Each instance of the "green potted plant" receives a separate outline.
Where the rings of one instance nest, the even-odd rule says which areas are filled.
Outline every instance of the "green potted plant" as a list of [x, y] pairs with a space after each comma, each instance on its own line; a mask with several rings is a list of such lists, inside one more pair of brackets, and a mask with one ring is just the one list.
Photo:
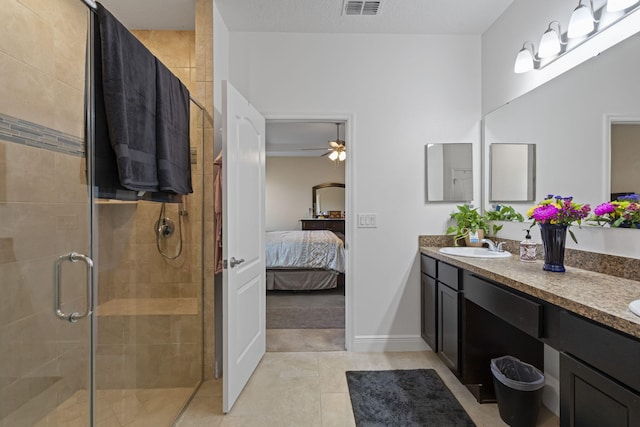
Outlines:
[[[486, 212], [485, 216], [488, 221], [504, 221], [523, 222], [524, 218], [522, 214], [518, 213], [512, 206], [507, 205], [497, 206], [496, 210]], [[492, 224], [492, 234], [494, 235], [503, 228], [503, 225]]]
[[[450, 214], [451, 219], [455, 221], [456, 225], [448, 227], [446, 234], [454, 234], [454, 245], [459, 247], [460, 241], [465, 240], [466, 246], [482, 246], [481, 240], [483, 239], [485, 234], [489, 234], [490, 225], [488, 223], [487, 219], [477, 211], [477, 208], [472, 208], [468, 205], [464, 204], [465, 205], [458, 205], [456, 212]], [[469, 240], [469, 235], [478, 232], [478, 243], [471, 243]]]

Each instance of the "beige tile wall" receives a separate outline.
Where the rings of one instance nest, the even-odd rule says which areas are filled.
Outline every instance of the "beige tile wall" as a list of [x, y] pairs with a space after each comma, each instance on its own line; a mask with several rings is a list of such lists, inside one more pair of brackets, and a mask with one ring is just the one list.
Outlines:
[[207, 113], [204, 117], [203, 139], [204, 143], [203, 152], [204, 193], [203, 212], [204, 225], [203, 242], [204, 264], [204, 371], [205, 379], [211, 379], [214, 375], [215, 343], [214, 304], [214, 270], [213, 253], [214, 241], [213, 185], [214, 179], [213, 171], [214, 141], [213, 117], [214, 113], [213, 100], [213, 0], [196, 0], [196, 88], [195, 95], [206, 107]]
[[[88, 214], [89, 210], [84, 159], [0, 139], [0, 288], [4, 295], [0, 302], [0, 426], [30, 425], [78, 389], [87, 389], [89, 344], [89, 324], [85, 321], [72, 324], [58, 320], [53, 314], [52, 271], [57, 256], [72, 250], [89, 253]], [[4, 0], [0, 13], [0, 113], [25, 120], [81, 138], [84, 132], [83, 113], [84, 63], [87, 8], [76, 0]], [[159, 208], [158, 204], [99, 205], [99, 302], [128, 297], [201, 297], [203, 207], [203, 172], [212, 175], [204, 156], [212, 157], [212, 135], [210, 115], [203, 119], [195, 106], [192, 110], [192, 145], [198, 152], [198, 164], [193, 166], [195, 195], [187, 199], [188, 215], [185, 219], [185, 246], [182, 258], [172, 262], [159, 258], [155, 246], [153, 227]], [[200, 377], [202, 360], [202, 320], [195, 316], [114, 316], [99, 322], [98, 379], [105, 386], [153, 387], [195, 383]], [[192, 32], [150, 32], [137, 34], [185, 83], [195, 96], [212, 107], [210, 65], [201, 72], [195, 66], [203, 61], [196, 57], [196, 35]], [[85, 271], [81, 265], [64, 265], [64, 308], [69, 310], [81, 308], [84, 301]], [[211, 48], [202, 48], [203, 37], [198, 37], [198, 52], [211, 61]], [[169, 216], [177, 219], [176, 206], [169, 205]], [[207, 7], [210, 21], [212, 5], [210, 0], [198, 4]], [[203, 134], [210, 142], [202, 145]]]
[[[0, 310], [0, 426], [30, 425], [79, 389], [86, 388], [88, 383], [89, 323], [85, 320], [74, 324], [56, 319], [53, 310], [53, 267], [58, 256], [73, 251], [89, 254], [88, 211], [85, 159], [4, 140], [0, 138]], [[3, 0], [0, 15], [0, 113], [79, 137], [83, 136], [83, 111], [84, 66], [87, 8], [75, 0]], [[84, 266], [67, 263], [63, 268], [63, 308], [68, 311], [83, 310], [86, 281]]]
[[[101, 304], [110, 301], [124, 301], [131, 298], [197, 298], [198, 315], [139, 315], [101, 316], [98, 308], [98, 339], [96, 376], [98, 388], [143, 388], [196, 386], [202, 375], [202, 250], [202, 164], [202, 114], [199, 108], [191, 106], [191, 147], [197, 151], [197, 163], [192, 165], [194, 193], [186, 197], [184, 205], [189, 215], [182, 217], [182, 254], [175, 260], [166, 260], [158, 252], [154, 226], [160, 213], [161, 204], [149, 202], [99, 204], [100, 285], [99, 300]], [[191, 31], [162, 31], [132, 30], [133, 34], [177, 76], [193, 94], [196, 85], [193, 78], [196, 74], [195, 33]], [[169, 240], [161, 240], [161, 247], [170, 257], [177, 253], [180, 241], [177, 230]], [[166, 204], [166, 215], [179, 227], [178, 205]]]

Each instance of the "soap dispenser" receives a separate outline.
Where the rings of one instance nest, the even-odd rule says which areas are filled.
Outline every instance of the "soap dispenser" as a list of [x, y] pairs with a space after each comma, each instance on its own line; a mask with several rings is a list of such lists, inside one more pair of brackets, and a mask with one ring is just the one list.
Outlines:
[[537, 258], [537, 244], [532, 241], [530, 234], [530, 229], [525, 229], [526, 233], [525, 239], [520, 242], [520, 260], [524, 262], [535, 262]]

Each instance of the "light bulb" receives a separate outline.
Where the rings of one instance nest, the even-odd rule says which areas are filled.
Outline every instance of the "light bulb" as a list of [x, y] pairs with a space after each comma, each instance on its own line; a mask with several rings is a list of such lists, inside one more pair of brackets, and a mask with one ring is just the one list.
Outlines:
[[333, 161], [335, 161], [338, 157], [339, 155], [337, 151], [333, 151], [329, 154], [328, 158]]
[[530, 71], [534, 69], [534, 57], [532, 51], [525, 46], [532, 43], [526, 41], [522, 49], [518, 53], [515, 61], [514, 68], [514, 72], [519, 74], [524, 73]]
[[594, 27], [594, 17], [592, 11], [589, 7], [580, 4], [573, 12], [570, 18], [567, 34], [568, 38], [574, 38], [586, 35], [593, 31]]
[[552, 28], [550, 23], [548, 29], [544, 33], [539, 44], [538, 55], [541, 58], [545, 58], [550, 57], [556, 55], [561, 52], [561, 47], [560, 32]]
[[338, 156], [339, 161], [344, 161], [346, 158], [346, 153], [345, 151], [341, 151]]

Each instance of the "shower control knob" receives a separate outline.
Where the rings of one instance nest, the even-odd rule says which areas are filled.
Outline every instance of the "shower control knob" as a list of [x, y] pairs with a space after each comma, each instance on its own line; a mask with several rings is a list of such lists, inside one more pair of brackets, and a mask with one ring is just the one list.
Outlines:
[[231, 257], [229, 264], [230, 264], [230, 268], [234, 268], [235, 266], [240, 264], [246, 261], [243, 259], [235, 259], [235, 257]]

